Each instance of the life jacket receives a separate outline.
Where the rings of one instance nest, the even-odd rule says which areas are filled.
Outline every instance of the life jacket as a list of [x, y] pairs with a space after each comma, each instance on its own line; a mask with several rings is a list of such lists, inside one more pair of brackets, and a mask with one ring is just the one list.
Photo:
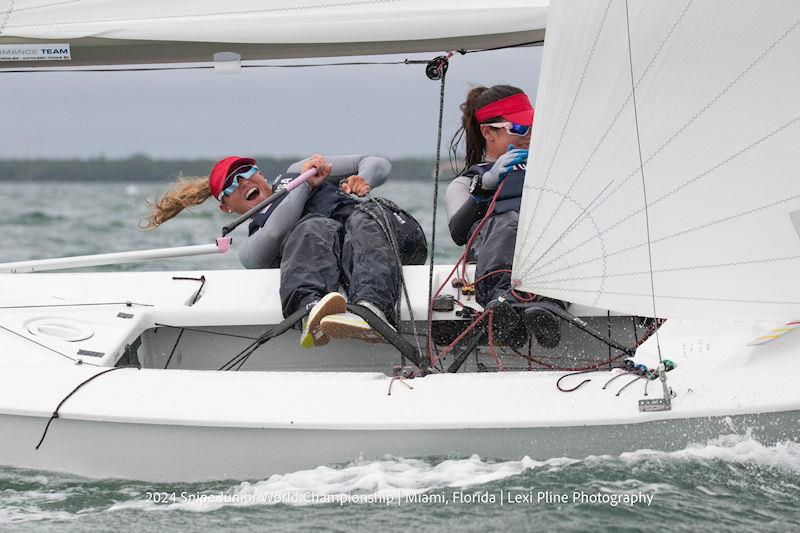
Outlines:
[[[319, 216], [329, 218], [333, 218], [342, 222], [351, 214], [353, 208], [360, 202], [341, 191], [338, 185], [325, 181], [312, 191], [304, 206], [302, 216]], [[265, 210], [255, 215], [249, 225], [249, 236], [265, 225], [267, 220], [285, 197], [274, 202]], [[276, 178], [272, 188], [274, 193], [279, 191], [288, 185], [288, 183], [300, 176], [300, 173], [285, 173]]]
[[[526, 163], [514, 165], [511, 170], [507, 173], [502, 182], [503, 186], [494, 208], [493, 215], [511, 211], [519, 212], [521, 207], [521, 200], [523, 189], [526, 167]], [[463, 174], [467, 176], [482, 175], [486, 172], [493, 166], [494, 162], [485, 162], [473, 165]]]

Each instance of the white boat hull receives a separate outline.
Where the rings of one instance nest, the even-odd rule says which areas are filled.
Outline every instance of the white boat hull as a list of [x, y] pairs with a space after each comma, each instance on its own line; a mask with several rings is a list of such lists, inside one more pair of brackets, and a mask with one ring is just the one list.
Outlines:
[[[396, 351], [387, 346], [332, 342], [325, 350], [301, 352], [295, 346], [297, 332], [289, 331], [262, 360], [276, 359], [279, 368], [291, 368], [293, 353], [302, 361], [294, 370], [209, 371], [213, 356], [226, 345], [195, 338], [163, 369], [174, 341], [152, 341], [157, 324], [202, 328], [251, 327], [280, 320], [280, 311], [274, 308], [277, 272], [231, 273], [206, 271], [207, 283], [197, 305], [186, 305], [200, 284], [172, 280], [173, 273], [5, 275], [0, 328], [0, 465], [65, 472], [92, 477], [115, 477], [159, 481], [188, 481], [212, 479], [258, 479], [274, 474], [390, 454], [405, 457], [463, 457], [475, 454], [496, 460], [613, 454], [645, 448], [668, 450], [728, 433], [749, 431], [762, 441], [800, 440], [800, 403], [794, 377], [800, 369], [800, 336], [793, 331], [763, 344], [749, 347], [748, 342], [774, 329], [776, 323], [668, 321], [659, 331], [662, 354], [678, 364], [667, 380], [676, 395], [668, 412], [640, 412], [637, 401], [645, 396], [643, 379], [617, 393], [632, 377], [624, 376], [603, 387], [616, 371], [608, 370], [566, 378], [562, 386], [570, 389], [585, 379], [592, 380], [572, 393], [559, 392], [554, 385], [565, 372], [547, 371], [463, 372], [392, 382], [390, 365], [400, 361]], [[85, 340], [61, 341], [29, 331], [34, 320], [77, 321], [94, 332]], [[144, 369], [120, 368], [89, 381], [63, 403], [39, 450], [35, 448], [54, 409], [83, 381], [114, 366], [136, 341]], [[423, 267], [406, 269], [416, 314], [424, 316], [427, 271]], [[637, 350], [636, 360], [654, 368], [659, 358], [654, 336]], [[650, 382], [647, 398], [661, 397], [660, 382]], [[520, 357], [507, 353], [503, 362], [508, 367]], [[312, 369], [314, 354], [325, 362]], [[267, 294], [255, 293], [253, 286], [263, 287]], [[453, 318], [445, 312], [436, 319]]]
[[388, 454], [397, 457], [431, 457], [464, 458], [476, 453], [486, 460], [520, 458], [583, 457], [594, 455], [612, 455], [644, 449], [675, 450], [725, 434], [750, 432], [753, 438], [765, 444], [800, 439], [800, 411], [653, 421], [639, 424], [512, 428], [485, 428], [402, 430], [352, 430], [214, 427], [117, 423], [77, 420], [59, 420], [53, 423], [41, 448], [35, 449], [47, 419], [22, 416], [0, 416], [0, 425], [5, 429], [0, 448], [1, 463], [22, 468], [70, 473], [95, 478], [123, 478], [165, 482], [181, 481], [265, 479], [273, 474], [282, 474], [328, 464], [341, 464], [360, 459], [378, 459]]

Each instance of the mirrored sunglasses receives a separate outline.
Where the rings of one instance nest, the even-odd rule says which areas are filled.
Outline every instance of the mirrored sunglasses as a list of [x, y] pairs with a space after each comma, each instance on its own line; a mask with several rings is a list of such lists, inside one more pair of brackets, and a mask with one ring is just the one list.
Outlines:
[[531, 126], [529, 126], [518, 124], [509, 121], [507, 122], [487, 123], [486, 125], [490, 126], [494, 128], [501, 128], [505, 129], [509, 134], [523, 137], [528, 135], [531, 130]]
[[236, 168], [233, 172], [232, 171], [226, 179], [223, 190], [222, 190], [218, 199], [220, 202], [225, 197], [236, 191], [239, 187], [238, 177], [239, 178], [249, 179], [258, 172], [258, 167], [255, 165], [247, 165]]

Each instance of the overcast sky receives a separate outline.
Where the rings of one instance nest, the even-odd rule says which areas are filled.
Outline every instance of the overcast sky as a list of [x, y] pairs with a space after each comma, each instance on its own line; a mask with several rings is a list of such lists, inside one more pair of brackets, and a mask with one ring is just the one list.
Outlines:
[[[438, 113], [439, 83], [425, 78], [424, 65], [375, 65], [293, 69], [283, 68], [244, 69], [241, 74], [221, 75], [209, 70], [97, 73], [0, 73], [0, 107], [2, 114], [0, 132], [0, 158], [123, 157], [138, 153], [160, 158], [186, 157], [215, 158], [229, 154], [287, 156], [311, 153], [373, 153], [391, 156], [434, 156]], [[540, 68], [541, 46], [453, 56], [447, 76], [444, 141], [448, 141], [458, 126], [460, 104], [470, 85], [505, 83], [522, 87], [534, 101]], [[282, 63], [338, 62], [352, 59], [384, 61], [432, 57], [437, 54], [286, 61]]]

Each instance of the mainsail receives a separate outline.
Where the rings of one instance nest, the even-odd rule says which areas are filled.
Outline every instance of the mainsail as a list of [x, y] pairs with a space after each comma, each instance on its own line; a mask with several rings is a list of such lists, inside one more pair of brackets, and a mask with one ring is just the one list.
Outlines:
[[670, 2], [639, 0], [563, 0], [551, 5], [537, 102], [536, 116], [512, 277], [521, 289], [565, 300], [638, 315], [667, 317], [792, 319], [800, 316], [800, 67], [800, 2], [784, 1], [685, 0]]
[[240, 55], [242, 60], [422, 52], [506, 46], [543, 40], [549, 0], [451, 0], [432, 2], [424, 0], [316, 0], [312, 2], [240, 0], [213, 1], [203, 0], [139, 0], [128, 2], [113, 0], [70, 1], [38, 0], [13, 0], [0, 3], [0, 46], [57, 43], [70, 44], [71, 59], [67, 61], [0, 62], [0, 67], [38, 66], [45, 67], [155, 63], [210, 62], [216, 52], [232, 52]]

